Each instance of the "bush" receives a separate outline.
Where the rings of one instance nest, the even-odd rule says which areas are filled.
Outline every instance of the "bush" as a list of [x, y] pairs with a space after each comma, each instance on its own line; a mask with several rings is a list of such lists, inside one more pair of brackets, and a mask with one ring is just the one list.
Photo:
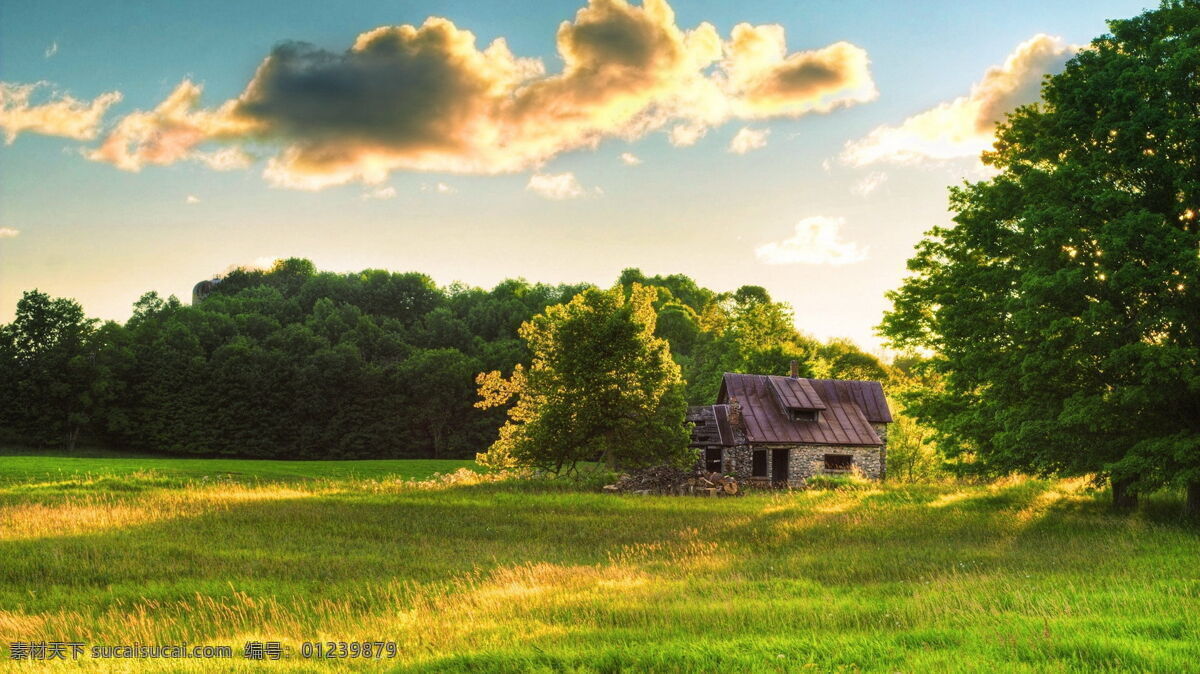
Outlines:
[[804, 488], [812, 490], [844, 490], [853, 491], [869, 489], [874, 485], [861, 472], [853, 471], [844, 475], [815, 475], [806, 479]]

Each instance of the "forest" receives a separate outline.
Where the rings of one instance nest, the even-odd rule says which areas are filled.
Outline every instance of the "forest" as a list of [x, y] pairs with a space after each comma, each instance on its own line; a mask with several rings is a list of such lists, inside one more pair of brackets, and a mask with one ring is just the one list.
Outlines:
[[[131, 318], [123, 324], [87, 318], [78, 303], [31, 290], [19, 302], [13, 323], [0, 327], [0, 425], [8, 442], [39, 446], [72, 446], [81, 442], [180, 455], [317, 459], [384, 458], [470, 458], [494, 442], [506, 408], [479, 409], [475, 378], [485, 371], [508, 373], [530, 358], [518, 328], [548, 307], [568, 302], [589, 285], [549, 285], [512, 278], [489, 290], [457, 284], [439, 288], [428, 275], [371, 270], [355, 273], [319, 272], [310, 260], [278, 259], [270, 270], [239, 268], [224, 275], [207, 296], [192, 305], [148, 291], [135, 303]], [[712, 402], [723, 372], [787, 373], [789, 361], [798, 360], [805, 376], [875, 379], [898, 391], [914, 385], [913, 358], [886, 364], [846, 340], [819, 341], [796, 331], [790, 306], [773, 300], [765, 288], [745, 285], [732, 292], [711, 291], [684, 275], [652, 276], [627, 268], [614, 283], [628, 292], [635, 283], [655, 289], [656, 335], [665, 339], [685, 381], [685, 395], [690, 405]], [[936, 468], [921, 429], [902, 418], [894, 463], [899, 474]], [[911, 438], [912, 457], [900, 446]]]

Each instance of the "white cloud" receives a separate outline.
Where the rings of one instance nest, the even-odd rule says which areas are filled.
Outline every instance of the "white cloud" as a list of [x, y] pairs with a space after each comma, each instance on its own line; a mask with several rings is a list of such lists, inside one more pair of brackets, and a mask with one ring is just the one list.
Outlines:
[[49, 87], [48, 83], [16, 84], [0, 82], [0, 127], [3, 131], [6, 143], [12, 144], [20, 133], [25, 132], [83, 140], [94, 138], [105, 113], [110, 106], [121, 100], [121, 94], [117, 92], [104, 93], [89, 102], [78, 100], [68, 95], [52, 93], [48, 101], [38, 104], [31, 104], [31, 100], [39, 89]]
[[20, 230], [14, 228], [6, 227], [0, 227], [0, 238], [12, 238], [16, 237], [20, 234]]
[[190, 204], [196, 204], [201, 202], [200, 198], [194, 195], [188, 194], [185, 199], [185, 203]]
[[779, 243], [774, 242], [758, 247], [755, 252], [759, 260], [767, 264], [791, 264], [795, 263], [840, 265], [859, 262], [867, 258], [867, 249], [851, 242], [839, 241], [839, 231], [845, 219], [817, 216], [806, 218], [795, 225], [795, 235]]
[[44, 51], [44, 56], [47, 60], [57, 54], [59, 47], [57, 41], [53, 41]]
[[668, 139], [671, 144], [676, 147], [686, 147], [694, 145], [701, 138], [707, 133], [708, 128], [706, 124], [702, 123], [693, 122], [691, 123], [683, 123], [674, 125], [668, 133]]
[[620, 160], [626, 165], [632, 166], [637, 165], [643, 163], [641, 159], [635, 155], [629, 152], [625, 152], [620, 155]]
[[432, 192], [447, 195], [457, 193], [457, 188], [444, 182], [438, 182], [431, 185], [430, 184], [422, 183], [420, 189], [424, 192]]
[[981, 80], [972, 86], [970, 93], [910, 117], [897, 126], [879, 126], [863, 138], [847, 143], [840, 157], [843, 162], [857, 166], [880, 162], [911, 163], [976, 157], [993, 146], [995, 126], [1014, 108], [1039, 100], [1043, 75], [1061, 72], [1067, 61], [1081, 48], [1066, 44], [1061, 38], [1040, 34], [1019, 45], [1003, 64], [989, 68]]
[[731, 153], [742, 154], [767, 146], [767, 137], [770, 133], [770, 129], [753, 129], [749, 127], [742, 127], [733, 138], [728, 148]]
[[851, 189], [854, 194], [864, 197], [874, 192], [888, 180], [888, 174], [881, 172], [872, 172], [856, 183]]
[[391, 186], [382, 187], [374, 189], [364, 192], [361, 196], [362, 199], [367, 200], [385, 200], [394, 198], [397, 193], [395, 188]]
[[197, 151], [192, 154], [193, 158], [205, 164], [214, 170], [223, 171], [246, 168], [252, 163], [253, 158], [241, 149], [237, 147], [230, 147], [208, 152]]
[[[577, 198], [585, 196], [587, 192], [579, 182], [571, 171], [559, 174], [535, 174], [531, 176], [526, 188], [548, 199], [561, 200]], [[602, 193], [598, 188], [596, 193]]]

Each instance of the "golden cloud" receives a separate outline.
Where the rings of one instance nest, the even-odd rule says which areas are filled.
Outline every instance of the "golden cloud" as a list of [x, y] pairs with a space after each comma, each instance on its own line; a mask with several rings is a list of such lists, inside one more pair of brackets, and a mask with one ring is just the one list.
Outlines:
[[[200, 143], [213, 140], [242, 139], [254, 128], [253, 122], [232, 114], [234, 102], [229, 102], [215, 110], [196, 109], [203, 88], [185, 78], [164, 101], [151, 111], [137, 111], [124, 117], [98, 148], [86, 153], [87, 158], [111, 163], [124, 170], [138, 171], [145, 165], [167, 165], [183, 159], [200, 159], [214, 168], [225, 168], [221, 152], [206, 154], [195, 149]], [[234, 156], [241, 152], [235, 149]]]
[[40, 104], [30, 104], [36, 90], [50, 86], [44, 82], [29, 84], [15, 84], [0, 82], [0, 126], [5, 136], [6, 144], [12, 144], [21, 132], [31, 132], [44, 135], [65, 137], [80, 140], [88, 140], [96, 137], [98, 128], [108, 108], [122, 99], [118, 91], [105, 93], [88, 102], [81, 101], [67, 95], [53, 94], [50, 101]]
[[827, 112], [837, 107], [874, 100], [878, 94], [869, 73], [867, 52], [847, 42], [839, 42], [821, 49], [788, 55], [783, 28], [777, 25], [753, 26], [744, 23], [735, 26], [727, 46], [728, 56], [725, 65], [733, 91], [733, 99], [737, 116], [745, 118], [761, 118], [779, 116], [797, 116], [813, 112]]
[[676, 25], [673, 9], [663, 0], [646, 0], [640, 7], [621, 0], [591, 0], [571, 21], [560, 24], [556, 41], [563, 71], [549, 75], [540, 60], [515, 57], [502, 38], [479, 50], [474, 35], [443, 18], [429, 18], [424, 24], [380, 27], [360, 35], [348, 51], [337, 53], [298, 43], [280, 44], [266, 57], [241, 95], [211, 110], [197, 108], [200, 87], [186, 80], [157, 109], [129, 114], [90, 157], [128, 170], [187, 159], [205, 159], [198, 147], [206, 143], [273, 147], [263, 175], [275, 185], [312, 190], [354, 181], [378, 185], [394, 170], [487, 174], [530, 170], [565, 151], [593, 147], [608, 137], [631, 139], [668, 127], [674, 144], [693, 144], [712, 126], [737, 118], [792, 117], [871, 100], [875, 95], [865, 51], [843, 41], [814, 51], [787, 54], [782, 27], [738, 25], [726, 42], [708, 22], [686, 31]]
[[989, 69], [980, 81], [973, 85], [970, 93], [908, 118], [898, 126], [880, 126], [861, 139], [847, 143], [840, 159], [849, 164], [859, 166], [885, 161], [901, 163], [976, 157], [993, 146], [995, 126], [1015, 108], [1038, 100], [1043, 76], [1060, 71], [1079, 48], [1064, 43], [1061, 38], [1040, 34], [1019, 45], [1003, 64]]

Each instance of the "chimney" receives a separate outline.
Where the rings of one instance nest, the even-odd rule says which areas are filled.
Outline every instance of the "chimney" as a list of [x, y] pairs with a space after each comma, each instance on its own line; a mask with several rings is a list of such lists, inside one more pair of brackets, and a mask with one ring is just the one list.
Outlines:
[[799, 379], [799, 370], [798, 361], [794, 360], [790, 360], [790, 377], [794, 379]]

